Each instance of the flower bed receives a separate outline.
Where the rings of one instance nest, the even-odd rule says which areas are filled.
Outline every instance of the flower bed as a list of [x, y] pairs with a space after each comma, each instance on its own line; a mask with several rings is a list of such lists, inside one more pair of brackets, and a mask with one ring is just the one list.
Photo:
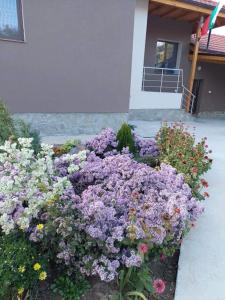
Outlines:
[[[1, 293], [2, 297], [17, 297], [21, 299], [32, 295], [41, 282], [47, 280], [48, 284], [53, 283], [52, 290], [68, 299], [78, 299], [88, 286], [86, 278], [94, 276], [105, 282], [117, 282], [119, 288], [115, 297], [119, 299], [137, 298], [146, 299], [151, 295], [163, 293], [166, 287], [163, 278], [156, 278], [151, 272], [151, 260], [159, 257], [172, 255], [179, 247], [183, 237], [190, 229], [203, 211], [202, 205], [195, 196], [197, 182], [194, 188], [187, 179], [187, 174], [177, 167], [169, 153], [167, 158], [164, 150], [171, 146], [164, 147], [170, 134], [162, 128], [157, 140], [140, 138], [125, 123], [117, 135], [112, 129], [106, 129], [86, 144], [85, 149], [75, 154], [70, 144], [61, 151], [58, 147], [55, 155], [50, 146], [43, 145], [40, 152], [35, 156], [31, 139], [19, 139], [18, 143], [6, 142], [0, 149], [0, 249], [0, 263], [7, 253], [7, 261], [0, 266], [2, 288]], [[195, 179], [201, 181], [200, 175], [209, 169], [207, 164]], [[202, 144], [199, 159], [205, 158], [204, 145]], [[29, 252], [30, 258], [19, 253], [21, 249]], [[188, 150], [198, 149], [191, 140]], [[188, 135], [180, 129], [179, 135]], [[70, 153], [65, 153], [67, 148]]]

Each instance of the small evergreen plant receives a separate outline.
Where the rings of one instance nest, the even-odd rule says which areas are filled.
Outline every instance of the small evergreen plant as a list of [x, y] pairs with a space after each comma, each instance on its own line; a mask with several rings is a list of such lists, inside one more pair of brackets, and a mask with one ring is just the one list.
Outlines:
[[136, 150], [134, 139], [132, 133], [132, 131], [130, 127], [127, 123], [123, 123], [117, 134], [117, 138], [118, 142], [117, 150], [120, 151], [124, 148], [128, 147], [130, 152], [134, 154], [135, 154]]

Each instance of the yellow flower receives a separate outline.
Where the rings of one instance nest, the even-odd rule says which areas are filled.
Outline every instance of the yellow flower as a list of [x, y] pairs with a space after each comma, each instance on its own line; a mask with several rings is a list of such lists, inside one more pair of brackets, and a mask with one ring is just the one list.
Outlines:
[[40, 231], [43, 230], [44, 226], [43, 224], [39, 224], [36, 226], [38, 231], [39, 229]]
[[22, 295], [24, 291], [24, 288], [22, 287], [20, 288], [18, 288], [18, 295]]
[[46, 202], [48, 206], [51, 206], [54, 202], [54, 200], [50, 199]]
[[39, 280], [43, 280], [42, 281], [46, 279], [47, 277], [47, 273], [44, 271], [42, 271], [39, 276]]
[[25, 266], [19, 266], [18, 270], [20, 273], [24, 273], [26, 269]]
[[33, 268], [36, 272], [37, 271], [41, 269], [41, 265], [39, 263], [35, 263], [37, 264], [34, 264]]

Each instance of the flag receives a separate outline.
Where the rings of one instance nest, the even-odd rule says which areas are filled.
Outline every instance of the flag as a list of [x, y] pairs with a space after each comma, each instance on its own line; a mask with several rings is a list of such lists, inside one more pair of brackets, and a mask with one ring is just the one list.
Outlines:
[[211, 15], [206, 18], [204, 23], [202, 27], [201, 33], [201, 37], [202, 36], [207, 34], [209, 30], [213, 29], [216, 22], [217, 17], [220, 11], [225, 3], [225, 1], [224, 0], [220, 0], [217, 5], [212, 12]]

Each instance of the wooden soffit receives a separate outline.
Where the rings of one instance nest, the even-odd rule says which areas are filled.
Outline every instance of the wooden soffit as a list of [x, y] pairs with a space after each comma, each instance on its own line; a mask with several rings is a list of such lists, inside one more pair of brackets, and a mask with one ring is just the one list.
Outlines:
[[[198, 62], [204, 62], [220, 64], [225, 64], [225, 55], [217, 55], [203, 54], [199, 53], [198, 56]], [[189, 54], [189, 59], [192, 60], [193, 56], [192, 54]]]
[[[150, 0], [149, 5], [149, 10], [150, 14], [158, 16], [164, 18], [171, 18], [177, 20], [189, 22], [195, 24], [199, 21], [201, 16], [207, 16], [211, 14], [212, 10], [212, 8], [203, 7], [195, 4], [191, 3], [184, 2], [180, 0]], [[225, 24], [225, 12], [220, 12], [217, 19], [216, 26], [217, 27], [224, 26]]]

